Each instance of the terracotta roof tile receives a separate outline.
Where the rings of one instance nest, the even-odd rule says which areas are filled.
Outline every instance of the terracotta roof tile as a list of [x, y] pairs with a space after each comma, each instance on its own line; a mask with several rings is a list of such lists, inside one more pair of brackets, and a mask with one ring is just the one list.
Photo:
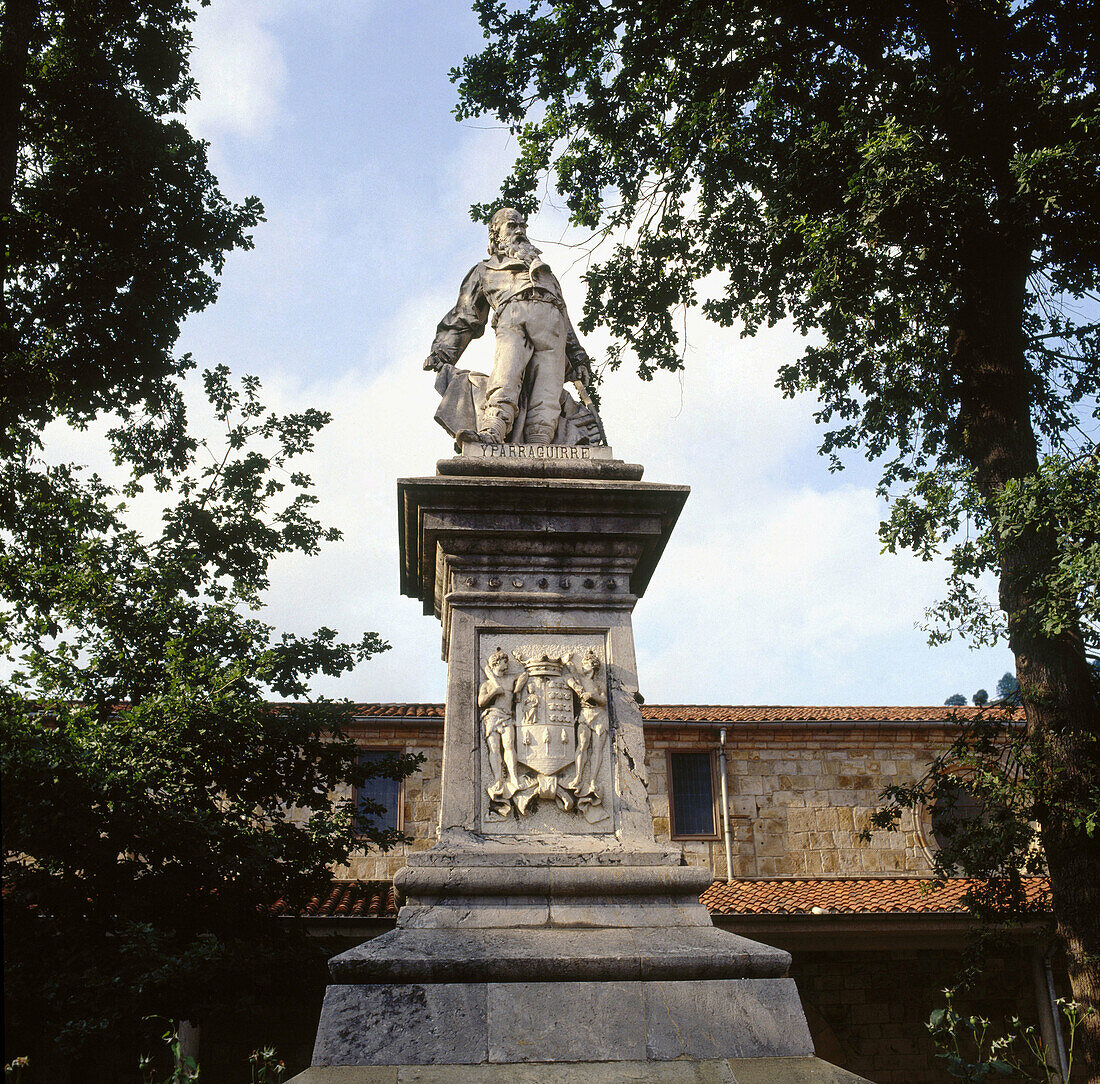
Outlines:
[[[792, 722], [930, 722], [973, 719], [982, 713], [998, 710], [972, 707], [949, 708], [945, 706], [807, 706], [785, 705], [647, 705], [641, 707], [643, 719], [649, 722], [709, 722], [713, 723]], [[361, 703], [349, 707], [357, 718], [419, 718], [443, 720], [445, 705], [438, 703]], [[1018, 708], [1011, 713], [1014, 719], [1023, 720], [1023, 710]]]
[[[871, 878], [788, 879], [715, 881], [700, 897], [712, 914], [724, 915], [870, 914], [937, 914], [966, 913], [960, 899], [975, 882], [966, 878], [952, 878], [939, 882], [924, 878]], [[1045, 877], [1024, 878], [1026, 896], [1029, 906], [1039, 909], [1048, 908], [1049, 885]]]
[[397, 915], [392, 884], [384, 881], [333, 881], [328, 893], [321, 893], [313, 897], [303, 908], [293, 909], [285, 899], [278, 900], [272, 908], [274, 915], [286, 917], [333, 918], [391, 918]]
[[[985, 709], [971, 707], [951, 708], [944, 706], [808, 706], [786, 705], [643, 705], [642, 713], [644, 721], [659, 722], [835, 722], [859, 721], [882, 722], [930, 722], [974, 719]], [[1022, 708], [1013, 711], [1013, 718], [1023, 719]]]
[[[783, 879], [715, 881], [700, 897], [712, 914], [724, 916], [751, 915], [764, 916], [830, 914], [896, 915], [901, 914], [963, 914], [961, 897], [974, 882], [962, 877], [938, 882], [924, 878], [868, 878]], [[334, 881], [329, 891], [313, 897], [296, 915], [311, 918], [393, 918], [397, 914], [392, 884], [383, 881]], [[1028, 904], [1038, 910], [1049, 908], [1049, 884], [1044, 877], [1031, 877], [1023, 879]], [[290, 918], [296, 912], [282, 899], [274, 907], [275, 914]]]
[[349, 705], [354, 715], [360, 718], [425, 718], [442, 720], [444, 716], [444, 705], [440, 703], [392, 703], [374, 704], [363, 704]]

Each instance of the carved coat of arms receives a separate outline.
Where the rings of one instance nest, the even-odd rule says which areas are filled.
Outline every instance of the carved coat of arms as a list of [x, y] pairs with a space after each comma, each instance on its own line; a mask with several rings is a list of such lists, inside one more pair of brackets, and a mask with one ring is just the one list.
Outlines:
[[499, 647], [488, 660], [478, 695], [492, 778], [487, 790], [492, 816], [527, 815], [535, 799], [555, 802], [564, 812], [580, 811], [593, 824], [608, 817], [596, 780], [608, 737], [607, 695], [598, 654], [589, 647], [578, 664], [573, 660], [580, 652], [565, 653], [512, 651], [512, 655], [521, 668], [513, 671], [509, 657]]

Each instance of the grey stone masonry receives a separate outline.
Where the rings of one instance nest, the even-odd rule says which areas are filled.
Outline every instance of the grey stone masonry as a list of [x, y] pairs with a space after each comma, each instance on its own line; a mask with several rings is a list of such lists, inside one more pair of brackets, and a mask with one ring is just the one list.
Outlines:
[[715, 1059], [665, 1062], [639, 1061], [506, 1064], [344, 1067], [314, 1067], [295, 1077], [289, 1084], [872, 1084], [867, 1079], [814, 1057]]
[[599, 454], [495, 453], [467, 443], [462, 455], [439, 464], [437, 476], [399, 481], [402, 590], [440, 620], [448, 668], [439, 825], [433, 846], [412, 854], [393, 882], [401, 902], [395, 930], [335, 957], [307, 1081], [504, 1080], [489, 1071], [506, 1065], [508, 1080], [564, 1080], [556, 1065], [576, 1069], [570, 1080], [740, 1081], [738, 1064], [776, 1058], [775, 1082], [856, 1080], [820, 1073], [786, 953], [714, 928], [698, 897], [710, 880], [709, 871], [683, 865], [680, 849], [656, 842], [650, 810], [631, 614], [650, 581], [688, 493], [687, 487], [642, 482], [640, 469]]

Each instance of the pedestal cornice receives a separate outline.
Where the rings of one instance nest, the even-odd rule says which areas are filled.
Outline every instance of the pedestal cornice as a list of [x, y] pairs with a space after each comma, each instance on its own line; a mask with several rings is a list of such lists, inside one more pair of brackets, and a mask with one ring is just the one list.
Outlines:
[[449, 596], [470, 595], [475, 605], [491, 594], [499, 604], [560, 609], [596, 603], [630, 607], [645, 591], [687, 497], [690, 487], [601, 478], [475, 477], [436, 476], [398, 480], [402, 594], [421, 599], [426, 614], [433, 613], [444, 621]]

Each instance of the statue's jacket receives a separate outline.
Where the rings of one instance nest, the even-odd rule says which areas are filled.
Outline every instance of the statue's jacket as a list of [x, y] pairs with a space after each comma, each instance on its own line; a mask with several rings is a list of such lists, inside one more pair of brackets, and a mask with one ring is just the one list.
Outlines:
[[469, 343], [483, 334], [491, 311], [494, 330], [500, 313], [510, 301], [520, 297], [545, 299], [556, 306], [561, 313], [566, 326], [567, 381], [574, 379], [573, 370], [582, 365], [590, 367], [590, 360], [583, 348], [567, 313], [560, 285], [555, 276], [547, 270], [533, 279], [527, 265], [520, 260], [508, 257], [494, 256], [475, 265], [466, 276], [461, 286], [456, 304], [439, 323], [430, 353], [444, 364], [455, 365]]

